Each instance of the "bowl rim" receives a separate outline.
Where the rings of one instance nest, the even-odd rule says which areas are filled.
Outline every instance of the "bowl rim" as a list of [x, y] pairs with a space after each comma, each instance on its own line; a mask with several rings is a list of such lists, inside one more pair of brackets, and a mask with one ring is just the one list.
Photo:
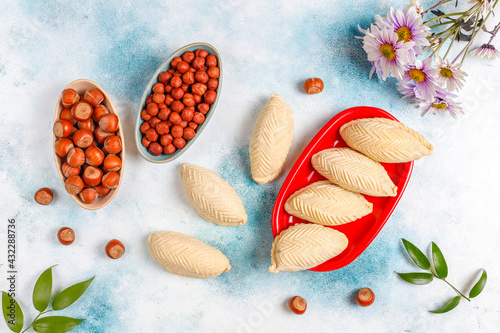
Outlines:
[[[152, 163], [160, 164], [170, 162], [176, 159], [182, 155], [196, 140], [199, 137], [211, 118], [219, 100], [222, 83], [223, 72], [222, 67], [222, 60], [219, 52], [213, 45], [203, 42], [196, 42], [184, 46], [172, 53], [156, 70], [147, 83], [141, 98], [137, 113], [135, 131], [135, 140], [137, 149], [143, 158]], [[217, 94], [215, 102], [211, 104], [204, 123], [199, 126], [193, 139], [187, 141], [186, 146], [170, 155], [160, 154], [167, 156], [163, 159], [154, 159], [152, 156], [142, 144], [142, 134], [140, 131], [140, 127], [143, 121], [141, 117], [141, 113], [146, 100], [151, 90], [154, 83], [158, 82], [158, 75], [162, 72], [168, 69], [164, 68], [169, 65], [173, 58], [183, 53], [189, 49], [201, 46], [205, 47], [213, 51], [213, 54], [217, 57], [219, 70], [220, 72], [218, 86], [216, 90]]]
[[[120, 157], [122, 161], [122, 166], [118, 172], [120, 176], [118, 186], [110, 191], [101, 201], [88, 204], [83, 203], [78, 195], [73, 195], [64, 190], [79, 206], [88, 210], [97, 210], [102, 208], [108, 204], [116, 195], [121, 185], [123, 178], [125, 163], [125, 138], [123, 132], [123, 126], [121, 122], [120, 117], [112, 100], [107, 92], [98, 84], [92, 80], [84, 79], [77, 79], [68, 84], [61, 92], [58, 98], [54, 114], [54, 122], [58, 120], [60, 113], [64, 108], [61, 103], [62, 95], [62, 91], [66, 89], [74, 89], [73, 86], [80, 84], [88, 84], [100, 90], [103, 94], [105, 98], [103, 103], [111, 113], [116, 114], [119, 120], [119, 126], [117, 132], [121, 140], [122, 146], [121, 156]], [[62, 173], [61, 168], [64, 158], [63, 158], [56, 154], [54, 147], [55, 142], [60, 139], [53, 134], [53, 142], [52, 149], [58, 173], [64, 186], [66, 178]]]

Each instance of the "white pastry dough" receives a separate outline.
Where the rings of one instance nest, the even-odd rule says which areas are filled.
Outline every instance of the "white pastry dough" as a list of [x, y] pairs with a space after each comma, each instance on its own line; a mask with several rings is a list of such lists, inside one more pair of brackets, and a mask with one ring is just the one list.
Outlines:
[[162, 267], [172, 273], [183, 276], [204, 279], [217, 276], [231, 269], [228, 258], [221, 252], [217, 249], [193, 237], [177, 232], [163, 231], [159, 231], [151, 234], [148, 238], [148, 243], [151, 255]]
[[242, 201], [234, 190], [225, 180], [215, 173], [207, 169], [194, 165], [185, 163], [181, 165], [180, 172], [183, 185], [186, 193], [189, 199], [200, 215], [205, 219], [211, 222], [224, 226], [236, 226], [245, 224], [247, 220], [247, 216]]
[[264, 184], [273, 180], [279, 175], [285, 162], [288, 153], [291, 147], [294, 136], [294, 118], [293, 113], [289, 106], [283, 101], [282, 97], [276, 94], [271, 94], [271, 98], [264, 107], [257, 119], [250, 142], [250, 151], [251, 171], [253, 179], [260, 184]]
[[340, 254], [348, 246], [348, 239], [343, 233], [320, 225], [304, 223], [299, 223], [282, 231], [274, 240], [271, 252], [271, 265], [268, 270], [272, 273], [277, 273], [280, 271], [296, 271], [309, 269], [315, 267]]
[[312, 156], [311, 162], [314, 168], [322, 175], [330, 181], [338, 185], [347, 190], [372, 196], [395, 196], [397, 193], [397, 188], [389, 177], [383, 166], [379, 163], [349, 148], [331, 148], [319, 152]]
[[294, 216], [307, 221], [323, 225], [339, 225], [354, 221], [372, 212], [373, 208], [373, 204], [369, 202], [360, 194], [349, 191], [331, 183], [330, 181], [326, 180], [316, 182], [297, 191], [288, 198], [284, 206], [286, 212]]
[[351, 121], [343, 125], [340, 129], [340, 133], [342, 137], [350, 147], [362, 153], [376, 161], [388, 163], [402, 163], [418, 159], [422, 157], [433, 153], [433, 146], [420, 134], [397, 121], [384, 118], [364, 118]]

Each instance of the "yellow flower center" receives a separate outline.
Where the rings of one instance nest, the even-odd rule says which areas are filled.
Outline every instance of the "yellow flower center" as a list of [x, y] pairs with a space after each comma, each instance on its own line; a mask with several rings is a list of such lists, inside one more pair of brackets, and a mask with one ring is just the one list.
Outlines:
[[387, 59], [390, 60], [394, 60], [396, 57], [396, 53], [394, 48], [391, 44], [385, 43], [384, 45], [383, 43], [380, 49], [381, 54]]
[[440, 103], [434, 103], [432, 104], [434, 108], [441, 110], [444, 110], [448, 108], [446, 107], [448, 107], [446, 103], [442, 102]]
[[407, 27], [400, 27], [396, 32], [398, 36], [398, 41], [404, 41], [405, 43], [410, 41], [412, 37], [412, 35], [411, 30]]
[[418, 69], [411, 69], [409, 72], [410, 77], [415, 81], [418, 82], [422, 82], [426, 79], [426, 75], [422, 70]]
[[442, 68], [440, 72], [441, 75], [446, 78], [452, 78], [453, 76], [453, 74], [451, 70], [447, 68]]

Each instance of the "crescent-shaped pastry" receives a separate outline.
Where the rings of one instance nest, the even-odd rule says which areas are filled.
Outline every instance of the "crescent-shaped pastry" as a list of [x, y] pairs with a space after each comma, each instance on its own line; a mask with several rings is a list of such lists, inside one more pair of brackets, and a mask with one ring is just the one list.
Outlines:
[[251, 171], [253, 179], [260, 184], [264, 184], [275, 179], [281, 171], [286, 159], [288, 153], [291, 147], [294, 136], [294, 118], [293, 113], [289, 106], [284, 102], [282, 97], [276, 94], [271, 94], [271, 98], [264, 107], [257, 119], [250, 142], [250, 151]]
[[238, 195], [235, 191], [225, 180], [215, 173], [207, 169], [194, 165], [183, 163], [180, 169], [181, 178], [186, 193], [190, 201], [201, 216], [208, 221], [224, 226], [237, 226], [245, 224], [247, 220], [247, 216], [242, 202]]
[[367, 201], [361, 194], [352, 192], [344, 189], [334, 184], [327, 180], [316, 182], [297, 191], [288, 198], [284, 206], [286, 212], [294, 216], [307, 221], [323, 225], [339, 225], [354, 221], [372, 212], [373, 208], [373, 204]]
[[379, 163], [349, 148], [331, 148], [319, 152], [314, 155], [311, 160], [312, 165], [319, 173], [330, 181], [338, 185], [347, 190], [372, 196], [395, 196], [397, 193], [397, 188], [389, 177], [383, 166]]
[[340, 129], [340, 134], [349, 146], [376, 161], [388, 163], [402, 163], [418, 159], [424, 156], [431, 155], [434, 147], [420, 134], [397, 121], [384, 118], [364, 118], [351, 121], [343, 125]]
[[343, 233], [320, 225], [303, 223], [298, 223], [282, 231], [274, 240], [271, 252], [271, 265], [268, 270], [272, 273], [277, 273], [280, 271], [296, 271], [309, 269], [315, 267], [340, 254], [348, 246], [348, 239]]
[[193, 237], [178, 232], [162, 231], [158, 231], [151, 234], [148, 238], [149, 249], [152, 256], [163, 268], [172, 273], [183, 276], [204, 279], [217, 276], [231, 269], [228, 258], [221, 252], [217, 249]]

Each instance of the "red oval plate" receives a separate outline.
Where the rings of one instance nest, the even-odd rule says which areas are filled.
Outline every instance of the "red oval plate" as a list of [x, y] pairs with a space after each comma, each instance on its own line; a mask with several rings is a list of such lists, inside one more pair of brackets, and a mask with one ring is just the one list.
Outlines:
[[[314, 182], [325, 179], [312, 166], [310, 162], [312, 156], [322, 150], [335, 147], [346, 147], [347, 145], [340, 135], [339, 130], [342, 125], [355, 119], [379, 117], [398, 120], [387, 112], [381, 109], [370, 107], [354, 107], [341, 112], [333, 118], [321, 129], [304, 150], [292, 168], [278, 194], [272, 213], [272, 230], [274, 238], [283, 230], [297, 223], [310, 223], [286, 213], [284, 206], [286, 199], [296, 191]], [[347, 248], [339, 255], [322, 264], [309, 270], [316, 271], [332, 271], [348, 265], [364, 251], [377, 235], [388, 219], [398, 203], [408, 183], [413, 167], [413, 162], [392, 164], [381, 163], [398, 189], [396, 197], [380, 197], [364, 196], [369, 202], [373, 203], [373, 212], [355, 221], [342, 225], [330, 227], [345, 234], [349, 241]]]

